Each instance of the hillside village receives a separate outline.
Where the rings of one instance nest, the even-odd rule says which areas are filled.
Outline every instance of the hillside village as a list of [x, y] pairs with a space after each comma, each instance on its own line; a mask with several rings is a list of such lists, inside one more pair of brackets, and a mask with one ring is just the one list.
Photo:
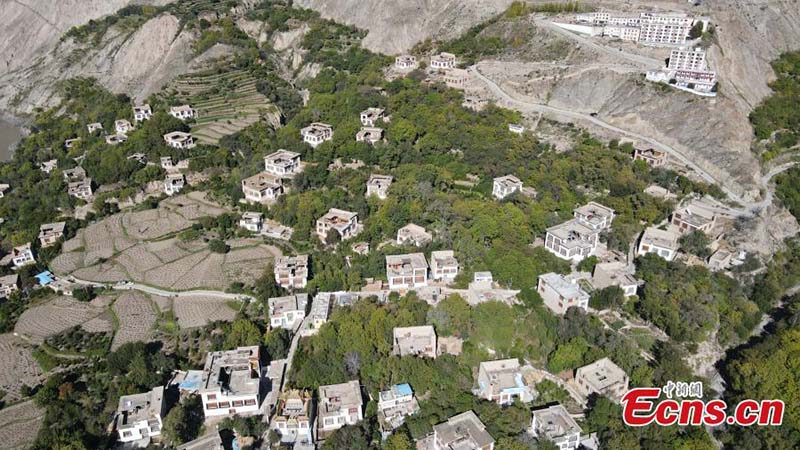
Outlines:
[[[0, 412], [0, 435], [14, 426], [11, 407], [35, 408], [18, 448], [283, 448], [488, 449], [715, 448], [736, 439], [726, 431], [686, 427], [642, 432], [623, 428], [618, 412], [628, 388], [702, 380], [706, 399], [726, 396], [727, 373], [714, 364], [749, 340], [792, 286], [796, 245], [784, 240], [792, 230], [772, 230], [779, 254], [747, 242], [748, 227], [765, 226], [761, 210], [725, 188], [683, 155], [622, 134], [604, 140], [574, 125], [529, 116], [500, 104], [472, 54], [457, 53], [458, 41], [430, 41], [391, 57], [362, 49], [363, 32], [282, 2], [226, 7], [197, 2], [186, 26], [197, 27], [196, 47], [226, 45], [231, 53], [141, 99], [109, 91], [87, 77], [68, 81], [59, 107], [38, 112], [32, 132], [0, 170], [2, 345], [10, 351], [0, 367], [27, 375], [0, 379], [6, 405]], [[715, 18], [659, 11], [637, 13], [557, 11], [546, 20], [569, 33], [649, 47], [669, 57], [664, 66], [650, 68], [642, 77], [711, 101], [720, 87], [703, 48]], [[77, 41], [156, 14], [146, 9], [69, 33]], [[279, 55], [271, 41], [296, 40], [295, 56]], [[772, 208], [772, 187], [766, 185], [764, 208]], [[542, 137], [551, 131], [562, 136], [556, 144]], [[299, 77], [288, 81], [275, 73], [284, 71]]]

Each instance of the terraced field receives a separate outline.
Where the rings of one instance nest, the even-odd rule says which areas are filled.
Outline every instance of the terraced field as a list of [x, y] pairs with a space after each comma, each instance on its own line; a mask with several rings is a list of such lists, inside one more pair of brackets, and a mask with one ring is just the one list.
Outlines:
[[220, 138], [237, 132], [263, 118], [273, 123], [279, 123], [280, 112], [266, 97], [257, 91], [255, 78], [243, 70], [227, 70], [223, 69], [216, 70], [186, 75], [177, 78], [171, 85], [170, 92], [197, 110], [196, 123], [192, 124], [192, 135], [202, 143], [217, 144]]
[[5, 408], [0, 411], [0, 441], [5, 449], [13, 450], [30, 448], [33, 443], [44, 420], [45, 411], [31, 400]]

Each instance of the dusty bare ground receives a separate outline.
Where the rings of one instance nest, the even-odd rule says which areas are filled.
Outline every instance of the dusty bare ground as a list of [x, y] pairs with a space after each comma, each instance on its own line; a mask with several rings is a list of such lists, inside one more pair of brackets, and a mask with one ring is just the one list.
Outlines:
[[105, 308], [100, 302], [94, 303], [81, 302], [69, 297], [57, 297], [42, 304], [28, 309], [22, 313], [14, 329], [15, 333], [23, 334], [35, 343], [41, 343], [47, 338], [73, 327], [84, 324], [98, 317], [105, 312]]
[[228, 306], [228, 300], [216, 297], [208, 297], [198, 296], [196, 297], [186, 297], [176, 298], [173, 303], [173, 310], [178, 322], [179, 326], [183, 329], [203, 326], [214, 321], [232, 321], [235, 317], [237, 311]]
[[45, 411], [38, 407], [32, 400], [15, 405], [0, 410], [0, 440], [4, 449], [15, 450], [20, 450], [29, 448], [34, 441], [43, 422]]
[[118, 320], [119, 327], [112, 342], [111, 351], [115, 350], [125, 343], [140, 341], [148, 341], [152, 335], [153, 330], [157, 317], [154, 307], [149, 298], [142, 293], [135, 291], [127, 291], [119, 296], [119, 298], [113, 304], [112, 308]]
[[0, 387], [6, 394], [5, 400], [9, 402], [15, 401], [21, 398], [21, 390], [23, 385], [34, 386], [43, 381], [44, 377], [40, 368], [32, 356], [30, 347], [21, 339], [11, 334], [2, 334], [0, 338]]

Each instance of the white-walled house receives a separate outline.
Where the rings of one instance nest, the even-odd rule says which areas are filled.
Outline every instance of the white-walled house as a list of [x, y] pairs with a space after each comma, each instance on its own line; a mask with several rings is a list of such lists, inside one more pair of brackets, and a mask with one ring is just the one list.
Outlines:
[[178, 119], [183, 120], [194, 118], [197, 112], [189, 105], [182, 105], [180, 106], [174, 106], [170, 107], [169, 114]]
[[416, 68], [418, 64], [417, 59], [415, 56], [404, 54], [406, 55], [400, 55], [395, 58], [395, 68], [399, 70], [407, 71], [408, 70], [412, 70]]
[[93, 193], [91, 184], [92, 182], [91, 178], [86, 178], [80, 181], [72, 182], [68, 183], [68, 194], [74, 197], [85, 200], [91, 197]]
[[650, 253], [654, 253], [668, 261], [672, 261], [675, 257], [680, 246], [678, 241], [680, 236], [676, 233], [668, 230], [663, 230], [653, 227], [648, 227], [643, 233], [637, 249], [637, 255], [642, 256]]
[[376, 127], [362, 127], [356, 134], [356, 142], [365, 142], [369, 144], [373, 145], [379, 142], [383, 139], [383, 129]]
[[276, 415], [270, 422], [270, 429], [275, 430], [280, 435], [282, 444], [304, 444], [313, 447], [312, 414], [312, 400], [310, 392], [292, 389], [281, 393], [276, 410]]
[[133, 125], [126, 119], [119, 119], [115, 121], [115, 130], [117, 134], [125, 135], [134, 129]]
[[401, 426], [407, 417], [414, 414], [419, 411], [419, 405], [415, 397], [411, 386], [407, 383], [402, 383], [391, 386], [389, 390], [379, 391], [378, 406], [378, 420], [383, 431], [387, 433]]
[[301, 171], [300, 153], [297, 153], [281, 149], [268, 155], [264, 158], [265, 170], [267, 173], [282, 177], [289, 177]]
[[556, 273], [547, 273], [539, 276], [538, 281], [537, 291], [543, 299], [545, 306], [558, 315], [563, 315], [571, 307], [577, 307], [588, 312], [588, 306], [589, 294], [584, 291], [578, 283], [576, 279], [568, 278]]
[[248, 230], [252, 232], [257, 233], [261, 231], [263, 223], [263, 214], [258, 212], [244, 212], [241, 217], [239, 222], [239, 226]]
[[426, 245], [431, 242], [432, 242], [433, 236], [422, 227], [413, 223], [409, 223], [398, 230], [396, 239], [397, 245], [413, 245], [419, 247]]
[[166, 403], [164, 397], [164, 386], [159, 386], [146, 393], [120, 396], [114, 420], [114, 425], [118, 435], [118, 441], [124, 443], [137, 441], [161, 435], [162, 427], [162, 421], [166, 414]]
[[595, 362], [579, 368], [575, 371], [575, 382], [580, 392], [586, 396], [593, 394], [603, 395], [618, 403], [628, 390], [629, 379], [626, 373], [618, 366], [608, 358], [603, 358]]
[[435, 55], [431, 57], [430, 67], [434, 69], [440, 69], [442, 70], [455, 68], [456, 64], [456, 57], [453, 53], [442, 52], [438, 55]]
[[301, 135], [304, 141], [305, 142], [315, 148], [324, 142], [332, 139], [333, 135], [333, 130], [331, 125], [319, 122], [315, 122], [301, 129]]
[[241, 183], [245, 201], [251, 203], [265, 204], [275, 200], [284, 193], [284, 188], [281, 179], [269, 173], [263, 172], [244, 179]]
[[361, 231], [362, 227], [358, 221], [358, 213], [347, 211], [335, 208], [331, 208], [327, 213], [317, 220], [316, 225], [316, 234], [324, 243], [330, 230], [335, 230], [340, 236], [341, 240], [346, 240], [355, 236]]
[[521, 191], [523, 186], [522, 180], [512, 175], [501, 176], [493, 179], [493, 188], [492, 192], [493, 196], [499, 200], [501, 200], [515, 192]]
[[100, 122], [97, 122], [93, 123], [87, 124], [87, 130], [90, 135], [96, 131], [99, 131], [103, 130], [103, 126]]
[[469, 410], [450, 418], [445, 422], [433, 426], [433, 434], [420, 441], [417, 448], [427, 450], [494, 450], [495, 440], [486, 430], [485, 426], [473, 411]]
[[439, 251], [432, 251], [430, 260], [431, 276], [433, 280], [448, 282], [452, 282], [459, 272], [459, 266], [452, 250], [443, 250]]
[[186, 149], [193, 148], [195, 145], [191, 134], [189, 133], [179, 131], [175, 131], [165, 134], [163, 137], [167, 145], [174, 148], [181, 149]]
[[210, 352], [207, 356], [198, 393], [202, 398], [204, 417], [224, 416], [237, 414], [242, 415], [258, 413], [260, 403], [260, 392], [261, 370], [259, 346], [241, 347], [234, 350]]
[[12, 262], [15, 268], [22, 267], [36, 262], [32, 251], [30, 242], [20, 246], [18, 246], [13, 248], [11, 253], [12, 257]]
[[428, 285], [428, 265], [423, 253], [411, 253], [413, 254], [395, 255], [386, 255], [386, 273], [390, 290], [395, 290], [412, 289]]
[[40, 246], [44, 248], [54, 244], [64, 235], [65, 226], [65, 222], [58, 222], [54, 223], [42, 224], [40, 227], [40, 232], [38, 236], [40, 242]]
[[477, 380], [477, 387], [473, 393], [479, 397], [488, 401], [495, 402], [500, 405], [507, 405], [512, 404], [517, 400], [526, 403], [533, 401], [534, 393], [529, 386], [525, 383], [519, 362], [516, 358], [480, 362]]
[[433, 359], [437, 358], [437, 337], [433, 326], [427, 325], [422, 326], [398, 327], [393, 328], [393, 354], [399, 356], [406, 356], [425, 357]]
[[286, 289], [302, 289], [306, 287], [308, 275], [308, 255], [298, 255], [296, 256], [285, 256], [276, 258], [274, 269], [275, 281], [282, 287]]
[[625, 297], [636, 295], [638, 287], [640, 283], [633, 275], [634, 269], [623, 262], [613, 261], [612, 262], [600, 263], [596, 264], [594, 270], [592, 280], [592, 284], [595, 289], [602, 289], [612, 286], [617, 286], [622, 289]]
[[347, 425], [354, 425], [363, 420], [363, 403], [359, 380], [355, 380], [344, 383], [320, 386], [318, 394], [319, 403], [318, 408], [318, 425], [319, 437], [323, 438], [329, 433]]
[[384, 109], [380, 108], [370, 107], [360, 113], [360, 119], [362, 126], [369, 127], [374, 127], [377, 121], [383, 119]]
[[16, 274], [12, 274], [10, 275], [0, 276], [0, 298], [7, 298], [14, 292], [19, 291], [19, 276]]
[[179, 173], [168, 173], [165, 178], [164, 185], [164, 191], [166, 195], [171, 196], [181, 191], [185, 185], [185, 179], [183, 174]]
[[552, 406], [533, 409], [531, 426], [529, 431], [535, 437], [542, 437], [550, 441], [560, 450], [574, 450], [579, 449], [581, 428], [562, 405], [558, 404]]
[[134, 106], [133, 109], [134, 117], [134, 121], [139, 122], [150, 119], [152, 116], [152, 110], [149, 104], [142, 104], [144, 105]]
[[268, 298], [268, 305], [271, 328], [282, 328], [290, 330], [294, 330], [305, 317], [308, 303], [308, 294], [303, 293], [281, 297]]
[[393, 176], [387, 175], [371, 174], [366, 184], [366, 196], [377, 196], [380, 200], [385, 200], [388, 195], [388, 191], [393, 181]]

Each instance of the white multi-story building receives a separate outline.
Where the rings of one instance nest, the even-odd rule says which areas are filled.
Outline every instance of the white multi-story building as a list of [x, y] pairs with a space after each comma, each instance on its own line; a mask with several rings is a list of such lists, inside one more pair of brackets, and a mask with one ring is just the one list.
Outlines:
[[633, 276], [633, 268], [622, 262], [614, 261], [612, 262], [599, 263], [595, 265], [592, 280], [592, 284], [595, 289], [602, 289], [612, 286], [619, 286], [623, 291], [625, 297], [635, 296], [640, 282]]
[[285, 192], [281, 179], [269, 173], [262, 172], [253, 176], [243, 179], [241, 183], [245, 201], [252, 203], [266, 204], [272, 202]]
[[181, 191], [185, 185], [185, 179], [183, 174], [179, 173], [168, 173], [165, 178], [164, 185], [164, 190], [167, 196], [171, 196]]
[[318, 438], [323, 439], [328, 434], [346, 425], [354, 425], [363, 420], [363, 404], [359, 380], [355, 380], [344, 383], [319, 387], [318, 426]]
[[265, 170], [267, 173], [282, 177], [289, 177], [301, 171], [300, 154], [281, 149], [268, 155], [264, 158]]
[[455, 68], [456, 64], [456, 57], [453, 53], [442, 52], [438, 55], [435, 55], [431, 57], [430, 67], [434, 69], [439, 69], [443, 70]]
[[521, 180], [515, 176], [511, 175], [507, 175], [493, 179], [493, 188], [492, 193], [494, 197], [500, 200], [515, 192], [522, 191], [523, 184]]
[[198, 393], [201, 397], [205, 416], [207, 417], [232, 415], [236, 414], [243, 415], [257, 413], [260, 405], [260, 392], [261, 370], [259, 346], [241, 347], [234, 350], [211, 352], [207, 356]]
[[459, 269], [458, 261], [455, 259], [453, 250], [444, 250], [440, 251], [432, 251], [430, 262], [431, 276], [432, 280], [441, 280], [447, 282], [451, 282], [457, 276]]
[[580, 445], [580, 437], [581, 429], [577, 423], [562, 405], [559, 404], [548, 407], [540, 408], [533, 410], [530, 432], [534, 437], [543, 437], [550, 441], [560, 450], [577, 450]]
[[304, 141], [315, 148], [324, 142], [332, 139], [333, 135], [333, 130], [330, 124], [316, 122], [318, 123], [312, 123], [308, 126], [301, 129], [301, 135]]
[[276, 283], [286, 289], [302, 289], [306, 287], [308, 275], [308, 255], [298, 255], [296, 256], [286, 256], [277, 258], [275, 264], [274, 271]]
[[310, 310], [306, 322], [307, 326], [300, 330], [303, 336], [308, 336], [316, 334], [319, 330], [327, 321], [329, 316], [331, 305], [331, 293], [318, 293], [312, 301]]
[[42, 248], [55, 244], [64, 234], [65, 226], [65, 222], [55, 222], [57, 223], [42, 224], [40, 227], [40, 232], [38, 236]]
[[345, 240], [353, 237], [361, 231], [362, 227], [359, 223], [357, 213], [334, 208], [331, 208], [327, 213], [317, 220], [316, 225], [316, 233], [322, 242], [325, 242], [330, 230], [335, 230], [340, 236], [341, 240]]
[[369, 144], [373, 145], [379, 142], [383, 139], [383, 129], [376, 127], [362, 127], [356, 134], [356, 142], [365, 142]]
[[163, 156], [165, 157], [160, 157], [160, 164], [163, 169], [168, 171], [174, 169], [175, 167], [172, 158], [169, 156]]
[[415, 397], [411, 386], [407, 383], [393, 385], [390, 389], [379, 392], [378, 405], [378, 419], [384, 433], [388, 433], [402, 425], [407, 417], [416, 413], [419, 411], [419, 405]]
[[164, 135], [163, 137], [167, 145], [174, 148], [181, 149], [186, 149], [193, 148], [195, 145], [191, 134], [189, 133], [179, 131], [175, 131]]
[[581, 288], [576, 279], [567, 277], [554, 273], [547, 273], [539, 276], [537, 290], [547, 307], [557, 315], [563, 315], [571, 307], [576, 307], [588, 311], [589, 294]]
[[525, 383], [519, 362], [517, 358], [480, 362], [477, 383], [477, 387], [474, 392], [478, 397], [503, 405], [513, 404], [517, 400], [526, 403], [533, 401], [534, 393], [529, 386]]
[[693, 49], [681, 49], [672, 50], [667, 66], [658, 70], [651, 70], [646, 73], [646, 79], [656, 82], [668, 83], [682, 89], [702, 95], [712, 96], [716, 95], [714, 88], [716, 84], [716, 72], [708, 69], [705, 51], [699, 48]]
[[18, 282], [19, 278], [17, 274], [10, 274], [12, 275], [0, 276], [0, 298], [7, 298], [14, 292], [19, 291], [19, 286]]
[[436, 334], [433, 326], [427, 325], [423, 326], [399, 327], [393, 328], [393, 354], [399, 356], [408, 356], [425, 357], [434, 359], [437, 355], [437, 343]]
[[79, 181], [68, 183], [68, 194], [74, 197], [85, 200], [91, 197], [93, 193], [91, 184], [92, 182], [91, 178], [87, 178]]
[[170, 107], [169, 114], [178, 119], [183, 120], [194, 118], [197, 112], [189, 105], [182, 105], [180, 106], [174, 106]]
[[282, 297], [268, 298], [268, 304], [271, 328], [282, 328], [290, 330], [294, 330], [302, 321], [305, 317], [308, 300], [308, 294], [303, 293], [301, 294], [291, 295]]
[[276, 416], [270, 421], [270, 429], [275, 430], [280, 435], [282, 444], [297, 444], [313, 446], [312, 415], [312, 399], [309, 392], [292, 389], [282, 393], [279, 399]]
[[164, 386], [159, 386], [145, 393], [121, 396], [119, 400], [114, 422], [119, 442], [125, 443], [143, 440], [149, 440], [149, 438], [161, 435], [162, 427], [162, 420], [166, 413], [166, 403], [164, 399]]
[[668, 261], [672, 261], [675, 257], [679, 248], [679, 234], [668, 230], [663, 230], [653, 227], [648, 227], [643, 233], [637, 249], [637, 255], [642, 256], [650, 253], [654, 253]]
[[395, 68], [399, 70], [403, 70], [403, 71], [415, 69], [418, 65], [416, 57], [411, 55], [400, 55], [395, 58]]
[[638, 42], [646, 44], [667, 45], [682, 45], [686, 43], [686, 39], [692, 25], [671, 24], [665, 23], [643, 22], [640, 26], [640, 30]]
[[596, 202], [590, 201], [590, 202], [573, 210], [574, 217], [584, 225], [596, 231], [603, 231], [611, 228], [611, 224], [615, 215], [615, 211]]
[[397, 230], [397, 240], [396, 238], [397, 245], [413, 245], [419, 247], [426, 245], [431, 242], [432, 242], [433, 236], [422, 227], [412, 223], [410, 223]]
[[144, 105], [134, 106], [133, 109], [134, 117], [134, 121], [139, 122], [150, 119], [152, 116], [152, 110], [149, 104], [142, 104]]
[[465, 70], [457, 68], [453, 68], [447, 70], [443, 77], [446, 85], [451, 88], [458, 89], [465, 89], [469, 79], [469, 73]]
[[370, 107], [360, 113], [360, 119], [362, 126], [369, 127], [374, 127], [378, 120], [382, 120], [384, 113], [384, 109], [380, 108]]
[[82, 167], [78, 166], [73, 168], [63, 170], [62, 174], [64, 178], [64, 180], [68, 182], [81, 180], [86, 178], [86, 171]]
[[686, 49], [680, 48], [682, 49], [674, 49], [671, 51], [669, 61], [667, 65], [667, 69], [674, 70], [701, 71], [707, 70], [706, 53], [702, 48]]
[[676, 226], [678, 231], [682, 234], [688, 234], [694, 231], [701, 231], [705, 233], [710, 233], [716, 222], [716, 215], [713, 211], [696, 201], [691, 201], [685, 206], [674, 211], [671, 218], [671, 223]]
[[95, 131], [99, 131], [103, 130], [103, 125], [98, 122], [94, 122], [96, 123], [91, 123], [87, 125], [87, 129], [89, 134], [91, 134], [95, 132]]
[[22, 267], [36, 262], [32, 251], [30, 242], [20, 246], [18, 246], [13, 248], [11, 253], [12, 257], [12, 262], [15, 268]]
[[634, 154], [634, 160], [638, 160], [645, 161], [649, 165], [653, 167], [661, 167], [666, 165], [667, 159], [667, 154], [663, 151], [657, 150], [650, 148], [652, 149], [635, 149]]
[[605, 396], [618, 403], [627, 391], [629, 380], [627, 375], [620, 367], [615, 364], [608, 358], [603, 358], [595, 362], [577, 369], [575, 375], [575, 382], [580, 392], [587, 397], [591, 394], [596, 394]]
[[486, 430], [485, 426], [472, 410], [451, 417], [445, 422], [433, 426], [433, 435], [423, 440], [421, 445], [418, 445], [417, 449], [432, 450], [494, 450], [495, 440]]
[[263, 223], [263, 214], [256, 212], [244, 212], [239, 222], [239, 226], [248, 230], [252, 232], [257, 233], [261, 231]]
[[134, 129], [133, 125], [126, 119], [119, 119], [115, 121], [115, 130], [117, 134], [125, 135]]
[[584, 259], [592, 255], [596, 252], [599, 240], [599, 233], [585, 225], [576, 219], [573, 219], [561, 224], [551, 227], [546, 230], [545, 249], [563, 259], [575, 262], [579, 262]]
[[388, 195], [388, 191], [393, 181], [393, 177], [388, 175], [371, 174], [366, 184], [366, 196], [377, 196], [380, 200], [385, 200]]
[[428, 264], [422, 252], [402, 255], [386, 255], [386, 270], [389, 287], [390, 290], [397, 290], [412, 289], [427, 286], [428, 282]]

